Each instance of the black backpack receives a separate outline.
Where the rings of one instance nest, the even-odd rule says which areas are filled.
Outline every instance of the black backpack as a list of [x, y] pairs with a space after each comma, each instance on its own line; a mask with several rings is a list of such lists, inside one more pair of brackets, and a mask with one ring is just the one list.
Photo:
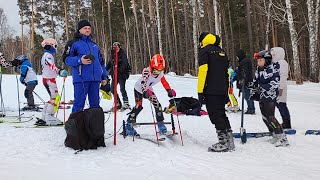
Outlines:
[[174, 100], [176, 103], [177, 107], [176, 107], [178, 112], [181, 112], [187, 115], [193, 115], [200, 116], [201, 106], [199, 100], [192, 97], [182, 97], [180, 98], [176, 98], [169, 100], [170, 104], [174, 105]]
[[87, 109], [83, 111], [71, 113], [69, 118], [65, 125], [65, 129], [67, 134], [67, 136], [64, 143], [66, 147], [69, 147], [75, 150], [80, 150], [97, 149], [97, 147], [105, 147], [104, 136], [105, 131], [104, 124], [104, 115], [103, 111], [101, 107], [96, 107], [98, 108], [93, 108]]

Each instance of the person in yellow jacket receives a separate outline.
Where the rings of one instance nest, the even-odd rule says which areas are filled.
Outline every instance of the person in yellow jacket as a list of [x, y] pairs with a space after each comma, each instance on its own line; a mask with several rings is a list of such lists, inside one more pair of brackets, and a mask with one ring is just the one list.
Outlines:
[[238, 112], [240, 109], [238, 105], [238, 102], [233, 92], [233, 80], [234, 82], [233, 77], [234, 71], [231, 66], [230, 66], [228, 70], [228, 76], [229, 74], [228, 78], [229, 82], [228, 92], [229, 102], [227, 104], [226, 110], [229, 112]]
[[201, 104], [205, 104], [208, 112], [211, 123], [215, 125], [216, 130], [219, 142], [209, 147], [207, 151], [214, 152], [222, 152], [231, 151], [235, 149], [230, 123], [226, 115], [225, 110], [225, 105], [228, 101], [228, 88], [229, 84], [228, 77], [228, 67], [229, 65], [228, 58], [225, 52], [220, 46], [220, 37], [207, 32], [202, 32], [199, 38], [200, 45], [199, 52], [199, 59], [198, 63], [199, 67], [198, 74], [198, 98]]

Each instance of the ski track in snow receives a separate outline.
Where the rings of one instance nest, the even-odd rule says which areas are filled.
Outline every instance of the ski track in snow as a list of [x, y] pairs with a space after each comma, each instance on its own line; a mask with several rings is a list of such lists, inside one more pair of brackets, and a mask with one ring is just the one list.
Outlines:
[[[106, 148], [98, 148], [98, 150], [82, 151], [75, 155], [75, 151], [65, 147], [64, 142], [66, 134], [63, 127], [41, 128], [14, 128], [15, 125], [27, 126], [33, 124], [35, 120], [25, 123], [15, 124], [6, 122], [0, 124], [0, 177], [5, 180], [28, 179], [36, 180], [57, 179], [129, 179], [274, 179], [320, 179], [320, 155], [319, 150], [320, 136], [305, 136], [304, 132], [308, 129], [320, 129], [319, 112], [320, 98], [319, 94], [320, 84], [306, 83], [299, 87], [290, 81], [288, 88], [288, 105], [292, 118], [293, 127], [297, 130], [297, 134], [288, 136], [290, 147], [282, 148], [277, 148], [267, 142], [270, 137], [258, 138], [250, 138], [246, 144], [241, 144], [239, 139], [235, 139], [236, 148], [235, 152], [219, 153], [207, 152], [207, 148], [217, 141], [214, 125], [210, 123], [208, 116], [197, 117], [191, 116], [179, 116], [184, 143], [182, 147], [179, 134], [162, 142], [159, 147], [155, 144], [145, 140], [137, 139], [133, 142], [131, 136], [124, 139], [121, 135], [117, 135], [117, 145], [113, 146], [113, 137], [106, 139]], [[3, 75], [2, 89], [7, 115], [18, 115], [17, 93], [15, 75]], [[167, 76], [169, 83], [177, 92], [178, 96], [190, 96], [197, 97], [196, 89], [197, 79]], [[256, 101], [256, 115], [245, 115], [244, 125], [247, 132], [268, 131], [261, 119], [261, 114]], [[138, 122], [153, 122], [149, 101], [143, 100], [144, 107], [137, 119]], [[163, 108], [169, 104], [167, 94], [162, 85], [158, 84], [154, 88]], [[127, 89], [130, 105], [134, 106], [133, 87], [139, 75], [131, 75], [127, 83]], [[156, 139], [153, 125], [136, 127], [136, 130], [144, 137]], [[239, 132], [241, 113], [227, 113], [234, 132]], [[109, 121], [105, 123], [106, 133], [105, 137], [109, 137], [113, 132], [113, 113], [104, 115]], [[72, 79], [68, 76], [66, 84], [66, 96], [68, 100], [73, 98], [73, 90]], [[34, 90], [45, 100], [50, 99], [41, 82]], [[127, 119], [126, 112], [119, 112], [117, 116], [117, 130], [122, 125], [122, 121]], [[101, 105], [104, 110], [111, 109], [112, 101], [102, 100]], [[27, 102], [23, 96], [24, 88], [20, 83], [20, 102]], [[40, 117], [41, 112], [24, 112], [24, 116], [33, 115]], [[63, 110], [59, 110], [58, 118], [64, 120]], [[62, 89], [62, 78], [58, 78], [58, 89]], [[179, 132], [176, 115], [174, 115], [176, 131]], [[164, 114], [166, 121], [170, 121], [170, 115]], [[9, 121], [15, 121], [15, 118], [0, 118]], [[66, 112], [67, 118], [72, 110], [67, 108]], [[275, 116], [281, 121], [278, 109]], [[36, 103], [40, 101], [36, 96], [35, 98]], [[168, 131], [172, 128], [167, 124]], [[235, 90], [235, 96], [239, 91]], [[241, 98], [237, 98], [240, 104]]]

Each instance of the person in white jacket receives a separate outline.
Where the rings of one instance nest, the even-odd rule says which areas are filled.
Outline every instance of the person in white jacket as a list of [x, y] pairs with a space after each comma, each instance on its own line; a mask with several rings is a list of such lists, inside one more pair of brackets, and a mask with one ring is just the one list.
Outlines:
[[68, 72], [66, 70], [57, 68], [55, 64], [54, 56], [53, 56], [56, 52], [57, 44], [56, 40], [52, 38], [48, 38], [43, 40], [41, 44], [44, 50], [44, 53], [41, 60], [42, 72], [42, 78], [43, 84], [45, 87], [50, 97], [50, 99], [45, 105], [43, 109], [43, 111], [42, 118], [37, 120], [36, 125], [58, 125], [62, 123], [60, 120], [53, 116], [55, 112], [54, 111], [54, 107], [58, 105], [56, 103], [55, 105], [56, 98], [58, 94], [58, 90], [56, 82], [57, 74], [63, 77], [67, 77], [68, 76]]
[[283, 48], [281, 47], [273, 47], [272, 49], [271, 47], [272, 61], [277, 62], [280, 64], [280, 82], [279, 95], [277, 101], [277, 108], [278, 108], [282, 118], [283, 122], [282, 127], [285, 129], [290, 129], [291, 127], [291, 120], [289, 111], [287, 105], [287, 82], [289, 70], [289, 66], [286, 60], [285, 59], [285, 52]]

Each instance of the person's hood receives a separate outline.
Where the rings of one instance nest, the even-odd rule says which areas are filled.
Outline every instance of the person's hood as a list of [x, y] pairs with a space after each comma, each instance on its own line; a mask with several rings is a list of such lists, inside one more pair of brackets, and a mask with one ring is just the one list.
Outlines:
[[246, 55], [244, 51], [245, 50], [239, 49], [236, 54], [237, 58], [238, 56], [239, 61], [240, 61], [246, 57]]
[[210, 33], [206, 35], [203, 39], [201, 43], [201, 48], [203, 48], [210, 44], [212, 45], [219, 46], [221, 41], [220, 37], [216, 35], [214, 35]]
[[271, 48], [272, 61], [276, 62], [282, 60], [286, 59], [285, 58], [285, 52], [283, 48], [281, 47], [273, 47], [275, 48]]

